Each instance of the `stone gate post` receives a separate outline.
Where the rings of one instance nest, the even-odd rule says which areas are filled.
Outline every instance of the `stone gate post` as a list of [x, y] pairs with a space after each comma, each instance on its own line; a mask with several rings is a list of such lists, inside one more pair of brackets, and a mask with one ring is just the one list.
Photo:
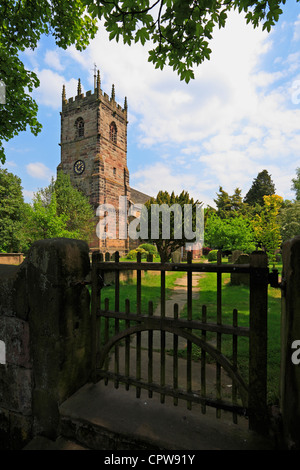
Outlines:
[[92, 361], [90, 294], [83, 282], [90, 271], [89, 249], [85, 242], [60, 238], [39, 241], [33, 244], [24, 262], [19, 266], [0, 266], [0, 337], [2, 348], [0, 367], [0, 449], [5, 448], [18, 449], [34, 436], [42, 435], [54, 440], [57, 436], [59, 421], [59, 405], [90, 380]]
[[90, 298], [87, 288], [81, 283], [90, 271], [89, 254], [87, 244], [76, 240], [55, 239], [40, 241], [33, 245], [29, 258], [27, 278], [28, 283], [29, 322], [34, 382], [33, 399], [34, 432], [55, 438], [59, 419], [58, 406], [81, 386], [87, 382], [91, 371], [91, 333]]
[[300, 450], [300, 235], [286, 242], [283, 246], [282, 303], [281, 343], [281, 347], [280, 407], [282, 416], [283, 434], [284, 443], [288, 449]]

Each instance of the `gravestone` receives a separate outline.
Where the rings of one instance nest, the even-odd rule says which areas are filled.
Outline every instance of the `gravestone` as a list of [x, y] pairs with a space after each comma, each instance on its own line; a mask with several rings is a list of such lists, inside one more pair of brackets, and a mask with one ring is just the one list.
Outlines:
[[[249, 285], [250, 279], [250, 277], [248, 273], [231, 273], [231, 284], [234, 285]], [[238, 264], [236, 265], [243, 264], [248, 264], [249, 262], [249, 255], [241, 253], [235, 260], [233, 264]]]
[[178, 250], [172, 253], [172, 263], [180, 263], [181, 261], [181, 254], [180, 250]]
[[232, 252], [231, 259], [231, 263], [235, 263], [239, 257], [239, 256], [243, 254], [243, 251], [239, 250], [235, 250]]

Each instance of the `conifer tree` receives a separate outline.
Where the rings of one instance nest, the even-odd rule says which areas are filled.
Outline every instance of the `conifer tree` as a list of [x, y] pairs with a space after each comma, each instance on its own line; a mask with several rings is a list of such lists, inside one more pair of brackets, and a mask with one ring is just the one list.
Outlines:
[[254, 179], [251, 187], [244, 198], [244, 202], [250, 205], [250, 206], [254, 206], [258, 204], [263, 207], [264, 203], [264, 196], [271, 196], [275, 194], [275, 186], [267, 170], [265, 169], [258, 173], [257, 177]]

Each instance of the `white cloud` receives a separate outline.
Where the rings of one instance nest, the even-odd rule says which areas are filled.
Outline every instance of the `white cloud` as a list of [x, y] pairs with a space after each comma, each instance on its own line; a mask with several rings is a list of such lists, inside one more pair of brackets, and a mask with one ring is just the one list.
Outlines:
[[[40, 85], [38, 89], [34, 92], [34, 97], [39, 105], [43, 105], [48, 106], [56, 110], [61, 108], [61, 104], [62, 88], [65, 83], [66, 89], [77, 90], [77, 83], [78, 83], [76, 79], [72, 79], [68, 81], [60, 74], [49, 69], [36, 70], [36, 68], [35, 72], [40, 80]], [[85, 88], [82, 85], [83, 93]]]
[[65, 69], [65, 67], [61, 64], [58, 52], [55, 50], [47, 50], [45, 56], [44, 60], [47, 65], [52, 68], [56, 69], [57, 71], [61, 71]]
[[6, 163], [5, 163], [7, 167], [12, 167], [14, 168], [18, 166], [16, 162], [15, 164], [15, 161], [11, 160], [12, 161], [6, 161]]
[[81, 65], [87, 69], [90, 69], [92, 64], [89, 61], [89, 53], [83, 53], [77, 50], [75, 46], [73, 45], [67, 49], [67, 55], [69, 55], [73, 60], [77, 62]]
[[136, 171], [131, 174], [131, 186], [151, 196], [155, 196], [161, 190], [170, 192], [174, 191], [175, 194], [179, 195], [183, 190], [187, 190], [190, 196], [206, 204], [211, 204], [211, 201], [204, 192], [208, 189], [211, 189], [211, 182], [202, 180], [200, 175], [196, 173], [183, 172], [181, 166], [178, 170], [176, 166], [172, 166], [168, 163], [158, 162], [152, 165], [148, 165], [143, 168]]
[[30, 203], [32, 200], [34, 196], [34, 191], [29, 190], [25, 190], [24, 188], [23, 193], [24, 201], [28, 203]]
[[34, 163], [30, 163], [26, 165], [26, 170], [28, 174], [34, 178], [46, 180], [50, 180], [53, 175], [52, 174], [51, 170], [42, 163], [40, 162], [36, 162]]

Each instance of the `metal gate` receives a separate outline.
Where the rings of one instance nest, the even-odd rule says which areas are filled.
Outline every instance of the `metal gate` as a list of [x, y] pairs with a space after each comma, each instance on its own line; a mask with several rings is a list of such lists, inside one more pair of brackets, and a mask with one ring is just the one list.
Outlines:
[[[139, 253], [136, 262], [120, 262], [117, 251], [112, 262], [109, 256], [95, 251], [92, 257], [92, 302], [94, 381], [102, 380], [113, 380], [116, 388], [122, 382], [128, 390], [131, 385], [136, 388], [136, 396], [140, 398], [142, 389], [147, 390], [150, 399], [155, 392], [159, 394], [163, 404], [166, 396], [172, 396], [175, 406], [179, 400], [186, 400], [189, 410], [194, 402], [200, 404], [204, 414], [207, 406], [216, 408], [218, 417], [220, 410], [232, 411], [234, 423], [238, 415], [248, 416], [249, 420], [249, 428], [263, 434], [267, 432], [268, 426], [267, 399], [267, 319], [268, 285], [272, 278], [267, 267], [267, 255], [259, 250], [251, 254], [249, 264], [222, 264], [221, 253], [216, 264], [192, 262], [190, 252], [186, 263], [157, 263], [152, 260], [142, 261]], [[238, 311], [233, 309], [232, 324], [224, 324], [222, 320], [222, 277], [223, 273], [248, 273], [250, 278], [249, 299], [249, 327], [238, 326]], [[217, 291], [217, 317], [215, 322], [208, 322], [206, 305], [202, 306], [201, 320], [193, 318], [192, 275], [197, 272], [216, 273]], [[165, 316], [166, 291], [165, 282], [167, 272], [184, 272], [187, 277], [186, 302], [187, 306], [187, 318], [181, 318], [178, 314], [178, 306], [174, 304], [174, 314], [172, 318]], [[142, 284], [142, 275], [143, 271], [155, 271], [160, 273], [160, 315], [155, 315], [153, 311], [153, 302], [149, 301], [148, 312], [141, 312]], [[125, 303], [125, 308], [120, 309], [120, 272], [136, 272], [136, 308], [133, 313], [128, 298]], [[248, 380], [243, 379], [239, 371], [238, 352], [238, 339], [241, 335], [249, 340], [249, 375]], [[165, 371], [166, 359], [166, 344], [165, 339], [167, 333], [173, 335], [173, 372], [172, 383], [166, 383]], [[194, 343], [201, 351], [200, 367], [201, 385], [200, 390], [193, 390], [192, 385], [193, 374], [192, 347]], [[178, 341], [183, 337], [186, 342], [186, 360], [185, 387], [179, 386], [178, 351]], [[153, 335], [155, 331], [160, 331], [160, 371], [158, 379], [153, 376]], [[209, 356], [215, 362], [216, 378], [215, 396], [206, 391], [206, 370]], [[114, 291], [114, 305], [109, 305], [108, 299], [103, 299], [101, 291], [104, 285], [104, 278], [109, 275], [113, 277]], [[221, 370], [224, 370], [232, 382], [232, 393], [231, 400], [222, 398]], [[222, 352], [222, 335], [230, 335], [232, 339], [232, 354], [229, 359]], [[146, 350], [141, 341], [142, 335], [147, 335], [146, 376], [141, 374], [143, 363], [142, 352]], [[206, 339], [209, 332], [216, 333], [216, 341], [214, 345]], [[135, 373], [132, 373], [131, 361], [134, 355]]]

